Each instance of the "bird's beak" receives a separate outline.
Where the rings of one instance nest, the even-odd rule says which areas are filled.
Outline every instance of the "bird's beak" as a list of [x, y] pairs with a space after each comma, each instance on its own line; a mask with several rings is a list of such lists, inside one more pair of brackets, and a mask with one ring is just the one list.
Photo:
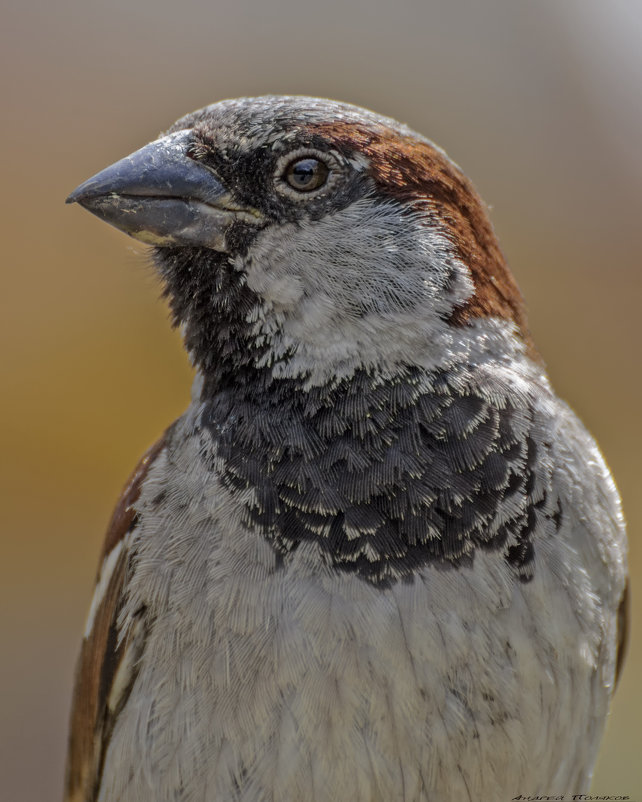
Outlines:
[[158, 139], [108, 167], [80, 185], [67, 198], [67, 203], [78, 203], [100, 218], [138, 240], [155, 245], [186, 245], [207, 247], [225, 252], [225, 233], [234, 220], [241, 216], [257, 221], [256, 213], [235, 207], [228, 192], [216, 175], [202, 163], [187, 156], [192, 138], [190, 130], [182, 130]]

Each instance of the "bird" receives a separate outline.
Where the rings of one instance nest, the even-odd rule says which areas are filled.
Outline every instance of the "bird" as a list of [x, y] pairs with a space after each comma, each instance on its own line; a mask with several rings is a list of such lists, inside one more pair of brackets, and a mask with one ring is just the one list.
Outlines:
[[436, 144], [391, 118], [342, 102], [309, 97], [273, 95], [220, 101], [181, 118], [160, 137], [82, 183], [67, 199], [146, 245], [195, 372], [190, 405], [143, 457], [125, 486], [107, 531], [82, 643], [73, 693], [65, 802], [452, 802], [497, 802], [540, 794], [586, 793], [624, 653], [628, 599], [625, 526], [617, 488], [597, 444], [570, 407], [555, 394], [528, 328], [524, 302], [499, 246], [485, 205], [459, 167]]

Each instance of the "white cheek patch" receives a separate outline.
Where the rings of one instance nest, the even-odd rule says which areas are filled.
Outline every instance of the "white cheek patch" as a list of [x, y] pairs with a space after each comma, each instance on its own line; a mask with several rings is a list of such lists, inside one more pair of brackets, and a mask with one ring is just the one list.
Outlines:
[[394, 201], [382, 203], [367, 197], [320, 220], [271, 227], [260, 234], [246, 259], [237, 266], [246, 273], [248, 287], [266, 302], [255, 323], [255, 336], [264, 337], [268, 332], [274, 348], [269, 361], [277, 362], [285, 352], [296, 356], [278, 369], [295, 373], [348, 374], [361, 365], [413, 363], [443, 348], [444, 339], [452, 340], [452, 327], [446, 322], [455, 305], [463, 303], [472, 295], [474, 288], [467, 268], [459, 260], [451, 240], [431, 226], [426, 215], [410, 214]]
[[464, 265], [459, 261], [453, 245], [445, 235], [431, 228], [427, 217], [409, 214], [395, 202], [381, 203], [365, 198], [342, 210], [319, 220], [271, 227], [260, 235], [243, 265], [247, 275], [248, 286], [263, 297], [285, 308], [297, 305], [300, 295], [292, 295], [287, 287], [293, 283], [311, 300], [322, 294], [331, 298], [338, 318], [353, 309], [361, 315], [392, 313], [421, 306], [427, 312], [445, 313], [471, 295], [473, 288]]
[[261, 271], [255, 271], [251, 289], [259, 295], [269, 304], [277, 308], [292, 308], [300, 302], [304, 292], [304, 288], [301, 279], [296, 276], [278, 275], [268, 269]]

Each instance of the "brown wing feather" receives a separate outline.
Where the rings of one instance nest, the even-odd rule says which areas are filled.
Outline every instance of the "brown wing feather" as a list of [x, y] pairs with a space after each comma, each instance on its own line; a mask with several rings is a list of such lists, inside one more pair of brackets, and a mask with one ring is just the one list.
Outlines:
[[619, 680], [627, 651], [629, 635], [630, 609], [630, 598], [629, 581], [627, 580], [618, 610], [617, 629], [618, 642], [617, 646], [616, 665], [615, 679], [616, 685]]
[[106, 748], [118, 713], [125, 702], [135, 678], [135, 666], [144, 641], [144, 610], [140, 610], [138, 620], [131, 626], [127, 636], [122, 642], [118, 642], [117, 621], [128, 560], [127, 535], [134, 528], [136, 515], [133, 506], [138, 498], [149, 469], [165, 445], [167, 433], [146, 452], [127, 482], [113, 513], [105, 538], [97, 580], [96, 595], [90, 610], [90, 627], [83, 640], [77, 668], [73, 695], [64, 802], [93, 802], [97, 798]]

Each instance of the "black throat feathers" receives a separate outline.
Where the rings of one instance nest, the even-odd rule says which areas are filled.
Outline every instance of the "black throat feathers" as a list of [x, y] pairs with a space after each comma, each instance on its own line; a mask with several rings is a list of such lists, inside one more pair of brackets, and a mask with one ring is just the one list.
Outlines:
[[467, 388], [456, 393], [447, 373], [427, 375], [419, 369], [408, 367], [391, 380], [363, 370], [331, 386], [305, 388], [293, 378], [223, 386], [205, 401], [201, 424], [213, 438], [216, 467], [231, 494], [251, 492], [252, 502], [245, 505], [245, 522], [268, 538], [283, 561], [301, 542], [315, 542], [329, 565], [380, 585], [407, 578], [427, 563], [447, 569], [471, 564], [477, 549], [500, 551], [523, 582], [532, 578], [534, 567], [533, 531], [554, 534], [560, 523], [557, 501], [548, 497], [549, 478], [542, 452], [549, 444], [535, 444], [531, 411], [506, 400], [495, 404], [486, 393]]
[[[532, 409], [524, 398], [513, 397], [475, 381], [475, 370], [467, 365], [465, 383], [458, 370], [427, 373], [418, 367], [402, 367], [392, 379], [364, 369], [328, 385], [305, 387], [304, 379], [274, 378], [270, 367], [258, 367], [270, 344], [257, 342], [248, 323], [260, 301], [225, 255], [207, 249], [163, 248], [156, 253], [176, 324], [183, 324], [186, 346], [204, 376], [202, 426], [214, 442], [203, 449], [231, 493], [255, 499], [245, 506], [245, 522], [265, 535], [283, 561], [301, 542], [315, 542], [329, 565], [337, 570], [353, 572], [368, 582], [385, 583], [408, 577], [427, 563], [446, 568], [469, 565], [478, 549], [500, 551], [524, 582], [534, 575], [534, 530], [553, 535], [561, 521], [556, 499], [550, 498], [548, 444], [537, 433]], [[239, 253], [251, 235], [240, 226], [235, 233]]]

